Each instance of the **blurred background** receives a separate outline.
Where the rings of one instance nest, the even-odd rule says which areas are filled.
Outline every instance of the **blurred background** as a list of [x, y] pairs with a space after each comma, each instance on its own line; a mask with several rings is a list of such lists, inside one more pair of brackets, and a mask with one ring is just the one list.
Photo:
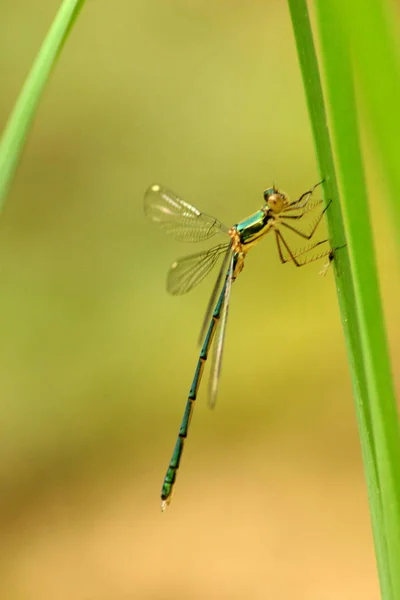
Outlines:
[[[230, 225], [260, 208], [263, 190], [274, 183], [295, 199], [319, 179], [286, 1], [182, 0], [87, 0], [44, 96], [0, 224], [0, 528], [0, 597], [9, 600], [146, 600], [377, 599], [379, 595], [352, 395], [332, 271], [320, 278], [321, 260], [301, 270], [280, 263], [272, 235], [252, 251], [233, 291], [222, 378], [216, 411], [208, 411], [203, 381], [171, 507], [161, 515], [159, 497], [197, 359], [196, 341], [213, 280], [212, 276], [187, 296], [173, 298], [164, 290], [167, 267], [177, 257], [198, 250], [165, 237], [143, 215], [143, 192], [153, 182], [163, 183], [195, 205]], [[29, 69], [59, 5], [59, 0], [3, 0], [0, 6], [1, 124], [5, 123]], [[383, 187], [371, 156], [368, 176], [376, 214], [374, 224], [393, 361], [397, 364], [399, 352], [400, 287], [390, 230], [376, 192]]]

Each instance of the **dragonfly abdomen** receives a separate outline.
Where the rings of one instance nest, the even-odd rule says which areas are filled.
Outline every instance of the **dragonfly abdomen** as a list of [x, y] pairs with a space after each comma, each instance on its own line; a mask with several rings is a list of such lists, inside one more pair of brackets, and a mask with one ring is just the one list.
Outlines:
[[172, 492], [184, 447], [184, 443], [187, 436], [196, 398], [205, 364], [208, 357], [208, 352], [210, 348], [220, 316], [221, 310], [225, 295], [226, 283], [225, 283], [213, 313], [200, 353], [192, 383], [189, 393], [177, 440], [174, 449], [164, 480], [161, 493], [161, 510], [164, 511], [171, 499]]

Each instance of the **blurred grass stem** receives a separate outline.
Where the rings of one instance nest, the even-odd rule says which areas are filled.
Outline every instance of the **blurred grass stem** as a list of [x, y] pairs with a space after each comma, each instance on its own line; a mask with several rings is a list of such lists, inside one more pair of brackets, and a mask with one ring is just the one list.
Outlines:
[[9, 119], [7, 123], [0, 142], [0, 211], [3, 210], [5, 202], [13, 177], [21, 156], [25, 142], [43, 92], [50, 75], [60, 53], [67, 39], [71, 29], [83, 5], [85, 0], [64, 0], [54, 20], [29, 73]]

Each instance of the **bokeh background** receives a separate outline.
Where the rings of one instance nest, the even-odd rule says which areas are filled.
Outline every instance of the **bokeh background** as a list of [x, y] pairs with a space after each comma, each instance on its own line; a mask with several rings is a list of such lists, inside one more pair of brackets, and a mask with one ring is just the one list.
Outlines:
[[[143, 215], [143, 192], [151, 182], [162, 182], [205, 211], [231, 225], [261, 206], [263, 189], [275, 183], [295, 198], [319, 179], [286, 1], [190, 0], [87, 0], [46, 91], [0, 223], [0, 597], [6, 600], [146, 600], [377, 599], [379, 595], [352, 395], [332, 272], [319, 278], [320, 262], [303, 269], [280, 265], [272, 235], [251, 252], [242, 275], [234, 286], [219, 399], [215, 412], [207, 410], [205, 384], [200, 393], [172, 504], [166, 513], [160, 514], [159, 495], [197, 359], [196, 339], [212, 284], [212, 277], [187, 297], [173, 298], [165, 292], [165, 275], [173, 258], [195, 251], [162, 235]], [[4, 125], [38, 48], [59, 6], [58, 0], [3, 0], [0, 5], [1, 121]], [[395, 251], [381, 194], [384, 187], [371, 155], [368, 171], [383, 292], [394, 365], [399, 354], [400, 293]]]

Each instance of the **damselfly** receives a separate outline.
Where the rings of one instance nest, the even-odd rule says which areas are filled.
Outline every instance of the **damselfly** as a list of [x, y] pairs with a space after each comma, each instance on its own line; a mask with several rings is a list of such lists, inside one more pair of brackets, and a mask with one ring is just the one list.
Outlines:
[[264, 204], [259, 210], [229, 229], [215, 218], [203, 213], [161, 185], [154, 184], [145, 192], [144, 205], [146, 215], [166, 233], [183, 242], [201, 242], [217, 234], [225, 235], [226, 241], [206, 250], [177, 260], [171, 265], [167, 279], [167, 290], [174, 295], [185, 294], [206, 277], [221, 256], [223, 261], [207, 307], [200, 336], [201, 349], [174, 450], [164, 480], [161, 493], [161, 509], [164, 510], [170, 501], [191, 419], [204, 367], [217, 327], [218, 331], [215, 342], [209, 384], [209, 406], [214, 407], [216, 400], [232, 284], [242, 270], [247, 252], [269, 232], [274, 231], [280, 261], [284, 263], [291, 261], [298, 267], [326, 256], [333, 257], [330, 247], [317, 255], [307, 255], [310, 251], [329, 240], [318, 241], [297, 252], [291, 250], [281, 231], [282, 226], [307, 240], [312, 239], [327, 207], [323, 208], [308, 234], [294, 226], [293, 221], [303, 218], [306, 214], [322, 205], [322, 200], [310, 203], [313, 191], [321, 182], [300, 196], [298, 200], [290, 201], [286, 194], [274, 187], [264, 190]]

